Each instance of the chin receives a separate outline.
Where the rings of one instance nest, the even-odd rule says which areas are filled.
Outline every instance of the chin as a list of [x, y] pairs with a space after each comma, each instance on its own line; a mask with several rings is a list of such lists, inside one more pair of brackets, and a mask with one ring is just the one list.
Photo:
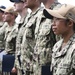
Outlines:
[[53, 33], [56, 35], [61, 35], [59, 33], [55, 32]]
[[17, 8], [16, 10], [15, 8], [14, 11], [18, 12]]
[[58, 35], [56, 34], [58, 33], [54, 32], [55, 35]]
[[3, 20], [4, 22], [6, 21], [4, 20]]

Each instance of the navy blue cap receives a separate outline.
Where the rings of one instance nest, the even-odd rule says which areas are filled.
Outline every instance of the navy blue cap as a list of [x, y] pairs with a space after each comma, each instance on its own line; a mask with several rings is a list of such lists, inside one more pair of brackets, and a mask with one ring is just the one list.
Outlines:
[[4, 6], [0, 6], [0, 13], [4, 13], [4, 11], [3, 10], [7, 8]]
[[23, 2], [23, 0], [9, 0], [12, 2], [17, 2], [15, 3], [22, 2]]
[[0, 6], [1, 9], [6, 9], [6, 7], [2, 5], [3, 6]]

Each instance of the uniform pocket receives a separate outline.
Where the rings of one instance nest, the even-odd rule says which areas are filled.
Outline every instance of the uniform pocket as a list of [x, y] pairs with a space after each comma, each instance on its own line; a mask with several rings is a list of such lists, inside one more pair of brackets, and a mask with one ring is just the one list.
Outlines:
[[41, 24], [43, 25], [40, 27], [40, 31], [39, 35], [44, 35], [42, 36], [47, 35], [50, 33], [51, 26], [50, 22], [51, 24], [50, 19], [48, 23], [47, 21]]
[[30, 37], [31, 38], [33, 36], [35, 28], [35, 19], [30, 20], [28, 23], [27, 23], [25, 31], [26, 35], [26, 37]]
[[68, 64], [64, 64], [62, 65], [57, 68], [57, 72], [56, 73], [60, 75], [68, 75], [70, 69], [70, 65]]

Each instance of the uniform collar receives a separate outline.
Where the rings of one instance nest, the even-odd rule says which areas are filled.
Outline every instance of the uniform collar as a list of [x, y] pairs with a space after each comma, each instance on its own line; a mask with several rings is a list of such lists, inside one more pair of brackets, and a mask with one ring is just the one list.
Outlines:
[[43, 10], [43, 7], [40, 6], [40, 8], [39, 6], [35, 12], [31, 12], [31, 18], [34, 14], [35, 16], [37, 12], [38, 14], [38, 12]]
[[27, 14], [23, 17], [21, 18], [19, 24], [23, 24], [26, 17], [28, 13], [27, 11]]
[[50, 7], [50, 9], [52, 9], [56, 6], [58, 5], [56, 4], [60, 4], [57, 0], [55, 1], [54, 2]]
[[0, 22], [0, 27], [2, 27], [4, 23], [5, 22]]
[[61, 48], [61, 46], [63, 42], [63, 41], [62, 39], [59, 43], [59, 46], [57, 43], [56, 48], [53, 52], [54, 52], [53, 55], [56, 59], [56, 57], [64, 56], [65, 55], [72, 44], [73, 42], [74, 44], [75, 40], [72, 40], [75, 38], [75, 34], [74, 34], [67, 43], [65, 47], [60, 51], [59, 51]]

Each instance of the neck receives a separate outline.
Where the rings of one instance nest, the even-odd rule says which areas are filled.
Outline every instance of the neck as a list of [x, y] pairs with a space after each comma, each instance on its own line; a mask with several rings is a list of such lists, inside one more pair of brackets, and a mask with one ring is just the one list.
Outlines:
[[3, 22], [3, 19], [0, 19], [0, 22]]
[[25, 15], [26, 17], [27, 12], [27, 8], [24, 9], [20, 12], [19, 13], [22, 19]]
[[64, 39], [64, 43], [67, 43], [68, 41], [74, 33], [73, 29], [72, 31], [68, 30], [70, 31], [69, 34], [62, 35], [63, 39]]
[[3, 20], [0, 20], [0, 22], [3, 22]]
[[51, 0], [46, 0], [48, 1], [44, 3], [45, 7], [49, 9], [50, 7], [54, 2], [54, 0], [49, 1]]
[[40, 8], [40, 4], [38, 4], [38, 5], [32, 8], [29, 8], [33, 11], [31, 12], [35, 12], [38, 8], [39, 6]]
[[13, 25], [15, 21], [13, 20], [8, 22], [7, 22], [9, 26], [13, 26]]

